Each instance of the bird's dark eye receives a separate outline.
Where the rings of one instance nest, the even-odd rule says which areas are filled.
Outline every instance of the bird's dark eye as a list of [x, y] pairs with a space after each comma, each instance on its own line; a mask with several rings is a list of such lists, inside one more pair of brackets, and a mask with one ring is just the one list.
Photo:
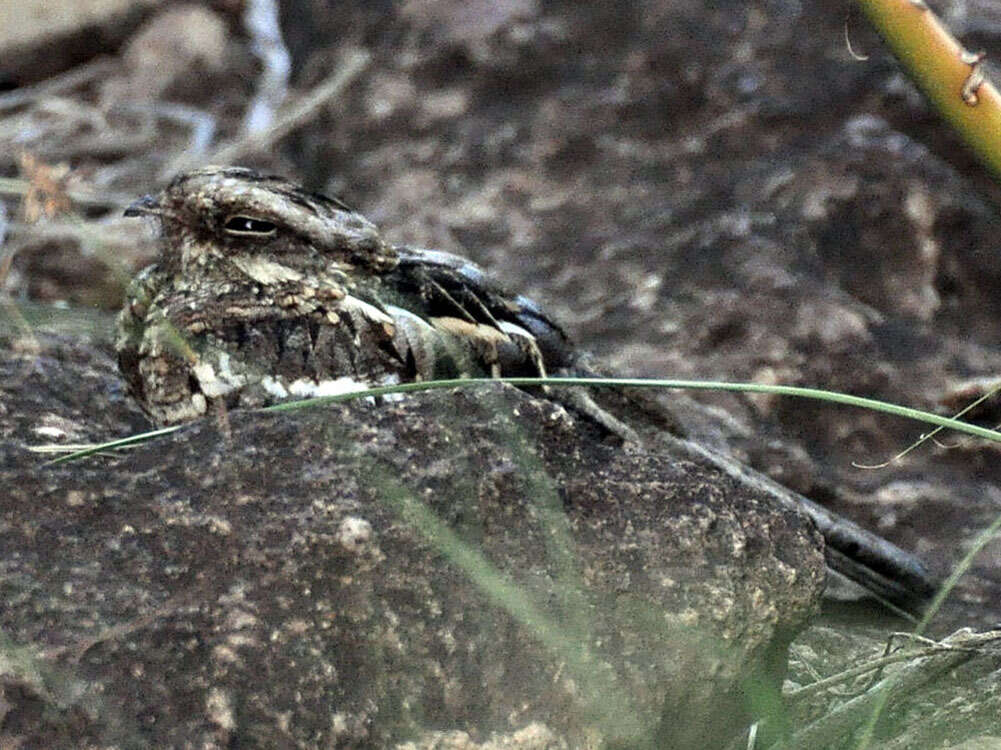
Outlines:
[[277, 230], [276, 224], [266, 220], [244, 215], [235, 215], [228, 218], [224, 225], [224, 230], [231, 235], [244, 236], [268, 236], [274, 234]]

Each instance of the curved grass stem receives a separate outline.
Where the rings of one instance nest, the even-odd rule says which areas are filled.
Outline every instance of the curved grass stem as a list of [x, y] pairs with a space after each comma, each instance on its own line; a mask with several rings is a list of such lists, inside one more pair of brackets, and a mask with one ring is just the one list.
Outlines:
[[[285, 411], [314, 407], [361, 398], [430, 390], [478, 386], [503, 382], [516, 386], [650, 388], [727, 391], [764, 393], [813, 399], [867, 409], [919, 421], [954, 430], [996, 442], [1001, 442], [1001, 432], [973, 425], [951, 418], [912, 408], [877, 400], [836, 392], [810, 388], [752, 383], [657, 379], [572, 377], [520, 377], [516, 378], [469, 378], [407, 383], [383, 386], [353, 392], [277, 404], [266, 408], [265, 411]], [[181, 429], [177, 426], [143, 433], [77, 450], [52, 460], [52, 464], [74, 460], [105, 451], [133, 445]], [[40, 446], [33, 449], [39, 452], [51, 452], [60, 446]]]

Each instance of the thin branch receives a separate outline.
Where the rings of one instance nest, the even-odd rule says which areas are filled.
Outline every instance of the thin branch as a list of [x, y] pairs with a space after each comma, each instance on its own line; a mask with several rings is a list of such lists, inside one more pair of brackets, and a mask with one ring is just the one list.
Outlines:
[[49, 96], [101, 78], [121, 65], [118, 61], [109, 57], [101, 57], [89, 63], [75, 67], [64, 73], [49, 78], [34, 85], [22, 87], [0, 95], [0, 111], [17, 107], [41, 97]]
[[250, 135], [258, 134], [267, 130], [275, 118], [276, 112], [286, 98], [291, 67], [291, 56], [282, 38], [277, 6], [275, 0], [247, 0], [243, 14], [244, 26], [251, 38], [251, 49], [261, 62], [263, 70], [258, 79], [257, 92], [246, 113], [243, 124], [243, 133]]
[[950, 33], [926, 4], [919, 0], [858, 0], [859, 5], [911, 77], [933, 104], [997, 178], [1001, 179], [1001, 96], [993, 84], [986, 79], [983, 66], [985, 53], [967, 51]]
[[358, 49], [351, 52], [338, 67], [336, 72], [292, 106], [280, 113], [268, 129], [262, 132], [249, 134], [230, 144], [223, 146], [212, 155], [211, 163], [220, 164], [230, 164], [251, 153], [268, 151], [281, 139], [316, 116], [320, 110], [344, 91], [368, 65], [371, 55], [366, 51]]

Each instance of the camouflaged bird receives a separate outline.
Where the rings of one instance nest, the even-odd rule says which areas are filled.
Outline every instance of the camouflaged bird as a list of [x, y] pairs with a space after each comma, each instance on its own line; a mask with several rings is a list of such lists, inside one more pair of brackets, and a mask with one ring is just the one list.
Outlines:
[[[133, 283], [119, 321], [117, 344], [120, 368], [134, 396], [153, 422], [164, 426], [198, 418], [213, 408], [258, 407], [284, 399], [338, 393], [377, 385], [462, 376], [537, 376], [587, 373], [562, 329], [528, 298], [504, 292], [470, 262], [448, 253], [389, 246], [372, 223], [338, 200], [308, 192], [285, 180], [240, 168], [206, 168], [177, 176], [159, 195], [142, 198], [126, 209], [126, 216], [152, 216], [160, 221], [161, 250], [158, 262], [142, 271]], [[660, 442], [690, 460], [710, 463], [724, 473], [810, 515], [826, 537], [830, 565], [898, 607], [918, 612], [934, 592], [936, 583], [917, 559], [867, 531], [769, 480], [723, 453], [659, 430]], [[551, 394], [625, 440], [639, 442], [638, 434], [577, 389], [562, 389]]]
[[[165, 426], [201, 417], [214, 405], [236, 408], [257, 407], [288, 398], [316, 396], [409, 381], [471, 376], [539, 376], [568, 370], [575, 358], [566, 334], [529, 299], [501, 291], [476, 265], [448, 253], [389, 246], [372, 223], [340, 201], [303, 190], [287, 180], [241, 168], [208, 168], [179, 175], [158, 195], [141, 198], [125, 211], [126, 216], [155, 216], [161, 226], [161, 253], [157, 263], [145, 269], [134, 281], [119, 320], [117, 347], [121, 370], [134, 396], [154, 423]], [[614, 429], [621, 427], [615, 419], [598, 414], [598, 419]]]

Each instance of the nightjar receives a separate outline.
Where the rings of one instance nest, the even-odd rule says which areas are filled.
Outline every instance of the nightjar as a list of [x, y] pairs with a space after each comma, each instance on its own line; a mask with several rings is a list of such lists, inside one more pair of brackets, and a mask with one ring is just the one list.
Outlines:
[[161, 249], [158, 261], [141, 272], [131, 285], [118, 325], [117, 347], [120, 369], [135, 397], [154, 424], [169, 425], [199, 417], [217, 402], [231, 408], [257, 407], [283, 399], [332, 394], [377, 385], [460, 376], [541, 375], [570, 368], [575, 356], [564, 332], [529, 299], [506, 293], [487, 279], [480, 268], [453, 254], [388, 245], [371, 222], [338, 200], [306, 191], [287, 180], [245, 168], [205, 168], [176, 176], [159, 195], [141, 198], [126, 209], [126, 216], [149, 215], [159, 220]]
[[[588, 374], [561, 328], [528, 298], [506, 293], [473, 264], [449, 253], [390, 246], [372, 223], [340, 201], [306, 191], [284, 179], [241, 168], [205, 168], [177, 176], [159, 195], [140, 198], [125, 211], [128, 216], [148, 215], [160, 221], [160, 259], [136, 276], [119, 319], [117, 345], [120, 368], [132, 393], [154, 424], [170, 425], [198, 418], [215, 406], [230, 408], [260, 407], [283, 399], [332, 394], [401, 382], [463, 376]], [[919, 560], [806, 499], [795, 500], [816, 522], [827, 538], [830, 565], [884, 597], [916, 612], [936, 587]], [[690, 460], [710, 462], [723, 473], [787, 502], [788, 491], [776, 492], [771, 481], [712, 449], [666, 434], [660, 439]], [[583, 390], [554, 388], [553, 396], [627, 441], [639, 441], [635, 431], [596, 404]]]

